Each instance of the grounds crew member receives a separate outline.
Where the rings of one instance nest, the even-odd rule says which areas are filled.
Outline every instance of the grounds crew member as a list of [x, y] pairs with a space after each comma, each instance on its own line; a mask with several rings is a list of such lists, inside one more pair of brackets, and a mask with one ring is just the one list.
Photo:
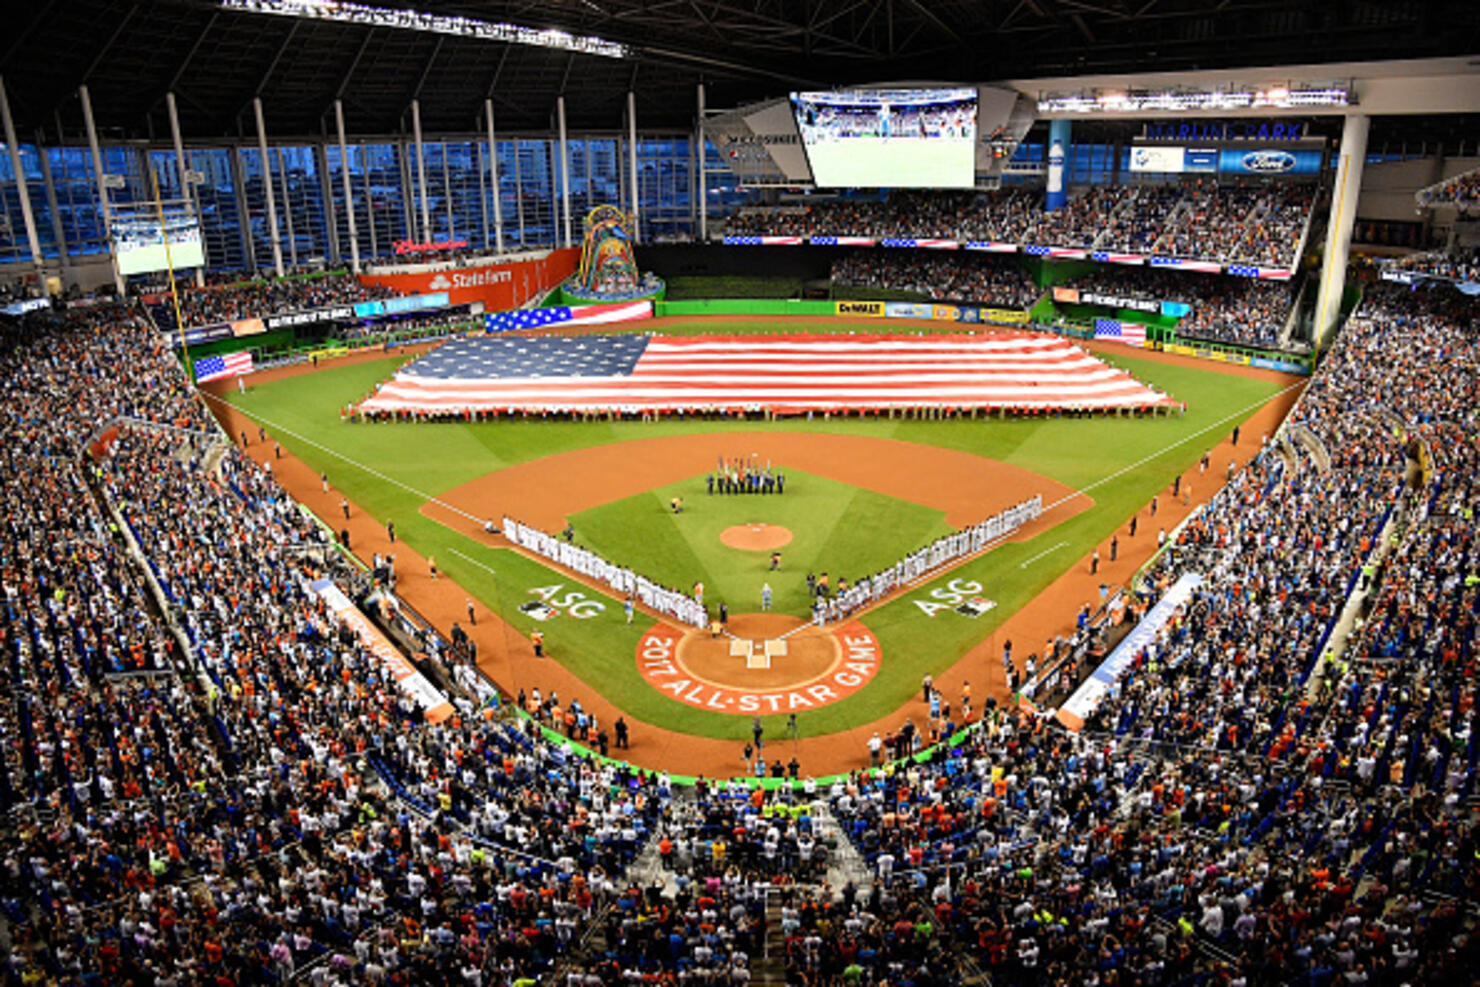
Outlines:
[[543, 634], [540, 630], [536, 629], [530, 633], [530, 640], [536, 658], [543, 657]]

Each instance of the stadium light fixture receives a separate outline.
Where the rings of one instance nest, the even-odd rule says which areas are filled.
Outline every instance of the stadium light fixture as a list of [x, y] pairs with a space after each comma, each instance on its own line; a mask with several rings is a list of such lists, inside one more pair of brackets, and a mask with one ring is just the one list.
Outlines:
[[1350, 89], [1340, 85], [1296, 88], [1285, 85], [1277, 85], [1264, 89], [1237, 86], [1219, 90], [1143, 90], [1126, 92], [1089, 90], [1073, 93], [1041, 95], [1037, 103], [1038, 113], [1055, 115], [1138, 112], [1230, 111], [1269, 108], [1301, 108], [1342, 107], [1356, 104]]
[[228, 11], [255, 13], [439, 34], [496, 42], [535, 46], [617, 59], [632, 57], [633, 51], [625, 45], [592, 36], [575, 35], [556, 29], [538, 29], [502, 22], [491, 22], [467, 17], [442, 15], [407, 9], [392, 9], [339, 0], [220, 0], [220, 7]]

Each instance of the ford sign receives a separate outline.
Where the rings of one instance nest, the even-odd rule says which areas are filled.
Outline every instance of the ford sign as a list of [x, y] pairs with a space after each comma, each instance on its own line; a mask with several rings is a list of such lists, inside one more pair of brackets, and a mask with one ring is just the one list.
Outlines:
[[1295, 167], [1296, 159], [1294, 155], [1287, 151], [1279, 150], [1263, 150], [1246, 153], [1242, 158], [1242, 165], [1247, 171], [1259, 173], [1281, 173], [1289, 171]]

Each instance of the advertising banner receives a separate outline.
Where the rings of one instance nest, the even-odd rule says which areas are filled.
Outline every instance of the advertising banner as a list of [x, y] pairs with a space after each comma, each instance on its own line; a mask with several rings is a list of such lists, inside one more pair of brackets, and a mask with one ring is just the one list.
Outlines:
[[1250, 366], [1288, 373], [1307, 374], [1310, 372], [1308, 365], [1260, 357], [1251, 357], [1248, 362]]
[[1028, 322], [1028, 313], [1023, 310], [1012, 310], [992, 308], [982, 309], [982, 321], [1012, 324], [1024, 324]]
[[958, 321], [965, 323], [976, 324], [981, 321], [981, 312], [979, 308], [972, 306], [961, 306], [958, 310]]
[[39, 310], [50, 306], [50, 300], [46, 298], [36, 298], [32, 299], [25, 299], [8, 304], [0, 308], [0, 313], [13, 316], [19, 316], [29, 312]]
[[562, 248], [534, 258], [440, 270], [360, 275], [361, 284], [386, 286], [405, 296], [418, 296], [446, 293], [448, 306], [482, 302], [489, 311], [513, 309], [560, 283], [574, 272], [580, 253], [580, 248]]
[[960, 311], [958, 307], [953, 305], [942, 305], [938, 304], [931, 307], [931, 318], [935, 320], [944, 321], [960, 321]]
[[298, 312], [285, 313], [267, 317], [264, 321], [267, 329], [274, 330], [315, 324], [323, 322], [347, 321], [354, 318], [354, 307], [346, 305], [329, 307]]
[[1165, 316], [1176, 318], [1183, 318], [1190, 314], [1191, 308], [1187, 303], [1181, 302], [1164, 301], [1160, 303], [1160, 313]]
[[1131, 150], [1130, 167], [1131, 172], [1180, 173], [1184, 170], [1184, 148], [1179, 146], [1133, 146]]
[[1218, 170], [1219, 158], [1219, 153], [1217, 149], [1200, 149], [1186, 148], [1184, 155], [1184, 171], [1191, 173], [1214, 173]]
[[[235, 335], [230, 324], [226, 323], [187, 329], [184, 334], [185, 342], [190, 346], [231, 338]], [[181, 336], [178, 331], [172, 331], [164, 334], [174, 348], [180, 348]]]
[[835, 314], [839, 316], [859, 316], [875, 318], [884, 316], [885, 312], [883, 301], [837, 301], [835, 305]]
[[885, 316], [891, 318], [922, 319], [932, 319], [933, 307], [927, 303], [888, 302], [885, 306]]
[[382, 303], [384, 313], [388, 315], [401, 314], [417, 311], [444, 308], [449, 305], [449, 293], [444, 291], [436, 293], [385, 299]]
[[354, 315], [358, 318], [367, 318], [376, 317], [384, 314], [385, 310], [383, 302], [377, 300], [368, 302], [358, 303], [353, 306]]
[[1057, 717], [1063, 725], [1077, 732], [1141, 651], [1145, 649], [1171, 620], [1178, 609], [1187, 603], [1195, 589], [1203, 583], [1203, 577], [1197, 573], [1184, 573], [1161, 599], [1111, 653], [1060, 707]]
[[1079, 293], [1081, 303], [1098, 305], [1111, 308], [1122, 309], [1154, 313], [1159, 311], [1160, 305], [1157, 301], [1126, 296], [1084, 291]]
[[1224, 149], [1219, 152], [1219, 172], [1227, 174], [1262, 175], [1314, 175], [1319, 173], [1322, 160], [1322, 151], [1313, 149], [1258, 148], [1249, 150], [1239, 149]]
[[453, 708], [447, 697], [419, 672], [361, 611], [357, 609], [332, 580], [322, 579], [312, 583], [312, 588], [323, 600], [331, 612], [354, 633], [364, 647], [377, 657], [391, 679], [421, 707], [427, 720], [438, 724], [453, 714]]
[[1077, 304], [1080, 300], [1080, 292], [1074, 288], [1058, 286], [1052, 287], [1052, 297], [1055, 302], [1071, 304]]
[[260, 334], [265, 332], [266, 328], [262, 320], [258, 318], [234, 320], [230, 325], [233, 335], [239, 338], [241, 337]]

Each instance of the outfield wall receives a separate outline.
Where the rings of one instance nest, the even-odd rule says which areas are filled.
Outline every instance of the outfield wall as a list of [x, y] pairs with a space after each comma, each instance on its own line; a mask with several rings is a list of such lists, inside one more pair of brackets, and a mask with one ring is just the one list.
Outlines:
[[835, 313], [835, 302], [827, 300], [776, 299], [714, 299], [671, 301], [660, 301], [655, 303], [654, 317], [714, 315], [753, 315], [830, 316]]
[[635, 248], [639, 269], [650, 271], [667, 280], [685, 276], [719, 276], [774, 277], [805, 281], [830, 278], [832, 262], [852, 252], [855, 248], [801, 245], [793, 247], [769, 249], [713, 244], [656, 244], [640, 243]]
[[581, 249], [572, 247], [552, 250], [540, 256], [486, 263], [465, 267], [436, 265], [430, 270], [368, 274], [360, 275], [361, 284], [387, 286], [403, 296], [446, 292], [452, 306], [481, 302], [488, 311], [513, 309], [541, 296], [575, 272]]

